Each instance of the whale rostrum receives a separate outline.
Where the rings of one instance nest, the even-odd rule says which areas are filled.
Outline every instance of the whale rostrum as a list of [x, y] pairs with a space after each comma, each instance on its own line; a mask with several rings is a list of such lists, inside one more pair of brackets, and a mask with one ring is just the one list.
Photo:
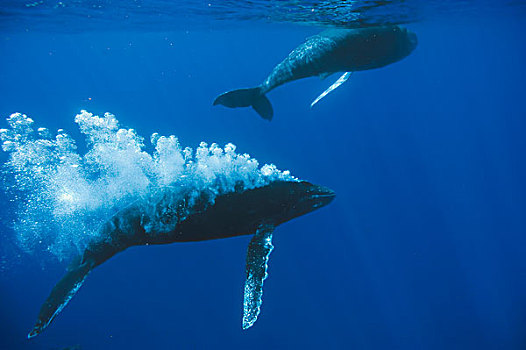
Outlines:
[[281, 62], [276, 66], [262, 84], [256, 87], [234, 90], [223, 93], [214, 100], [213, 105], [223, 105], [230, 108], [243, 107], [251, 107], [264, 119], [271, 120], [273, 116], [273, 108], [265, 94], [279, 86], [295, 80], [315, 76], [323, 78], [338, 72], [344, 72], [342, 76], [328, 89], [323, 92], [311, 105], [313, 106], [326, 95], [345, 82], [352, 72], [379, 68], [398, 61], [409, 55], [417, 46], [417, 36], [405, 28], [394, 25], [383, 26], [352, 29], [329, 29], [308, 38], [304, 43], [297, 47]]
[[41, 308], [36, 324], [27, 337], [31, 338], [41, 333], [67, 304], [83, 284], [88, 274], [96, 267], [118, 253], [132, 246], [200, 241], [246, 235], [253, 235], [247, 251], [242, 328], [250, 328], [258, 317], [262, 301], [263, 282], [267, 276], [267, 264], [272, 248], [272, 235], [276, 226], [329, 204], [335, 196], [332, 190], [303, 181], [289, 181], [277, 180], [263, 186], [244, 190], [239, 188], [231, 192], [214, 196], [206, 190], [198, 191], [182, 187], [167, 187], [160, 189], [148, 197], [136, 201], [117, 213], [100, 228], [100, 234], [90, 243], [82, 254], [73, 259], [65, 275], [54, 287]]

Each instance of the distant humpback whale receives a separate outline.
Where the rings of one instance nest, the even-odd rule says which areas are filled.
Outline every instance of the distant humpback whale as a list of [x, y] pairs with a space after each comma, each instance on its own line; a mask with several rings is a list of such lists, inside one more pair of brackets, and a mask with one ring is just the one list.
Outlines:
[[379, 68], [398, 61], [409, 55], [415, 48], [417, 44], [417, 38], [414, 33], [398, 26], [381, 26], [368, 28], [350, 29], [332, 29], [326, 30], [317, 35], [307, 38], [305, 42], [296, 48], [280, 63], [273, 70], [263, 83], [256, 87], [229, 91], [218, 96], [212, 105], [223, 105], [231, 108], [251, 106], [264, 119], [271, 120], [273, 116], [273, 108], [265, 94], [277, 87], [291, 81], [308, 77], [317, 76], [324, 78], [336, 72], [345, 72], [333, 85], [326, 90], [312, 103], [311, 107], [322, 98], [342, 84], [348, 79], [352, 72]]
[[267, 263], [272, 248], [272, 234], [275, 227], [287, 221], [313, 211], [330, 203], [335, 195], [331, 189], [301, 181], [276, 180], [264, 186], [251, 189], [243, 190], [241, 185], [234, 191], [214, 197], [208, 190], [200, 191], [180, 187], [166, 188], [147, 198], [136, 201], [116, 214], [101, 227], [99, 238], [91, 242], [83, 253], [74, 260], [69, 267], [66, 274], [55, 286], [41, 308], [36, 324], [28, 336], [28, 339], [40, 334], [66, 305], [81, 286], [90, 271], [116, 254], [132, 246], [209, 240], [244, 235], [253, 235], [248, 248], [246, 263], [246, 279], [244, 291], [244, 312], [242, 324], [243, 329], [251, 327], [258, 317], [261, 304], [263, 282], [267, 275]]

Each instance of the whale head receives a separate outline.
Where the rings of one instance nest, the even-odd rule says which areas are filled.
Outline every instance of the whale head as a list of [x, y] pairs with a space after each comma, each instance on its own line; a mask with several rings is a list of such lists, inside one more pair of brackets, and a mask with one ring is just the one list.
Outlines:
[[401, 28], [402, 34], [402, 40], [406, 42], [405, 49], [406, 47], [407, 55], [408, 55], [416, 48], [418, 44], [418, 40], [416, 35], [415, 33], [410, 31], [405, 28]]
[[335, 192], [326, 187], [313, 184], [305, 181], [299, 182], [279, 182], [272, 185], [273, 197], [277, 203], [275, 203], [277, 221], [281, 223], [306, 214], [316, 210], [329, 204], [335, 197]]
[[[418, 45], [418, 42], [416, 34], [406, 28], [398, 26], [387, 26], [382, 28], [383, 30], [379, 31], [378, 39], [382, 44], [384, 48], [390, 52], [391, 60], [394, 62], [403, 59], [412, 53]], [[387, 53], [385, 57], [389, 56]]]
[[385, 25], [376, 27], [368, 27], [357, 29], [337, 30], [333, 30], [331, 35], [344, 37], [346, 39], [341, 40], [341, 49], [334, 52], [337, 58], [336, 61], [339, 62], [338, 70], [343, 71], [352, 71], [365, 70], [383, 67], [387, 65], [401, 60], [411, 54], [417, 46], [418, 42], [416, 34], [402, 27], [395, 25]]

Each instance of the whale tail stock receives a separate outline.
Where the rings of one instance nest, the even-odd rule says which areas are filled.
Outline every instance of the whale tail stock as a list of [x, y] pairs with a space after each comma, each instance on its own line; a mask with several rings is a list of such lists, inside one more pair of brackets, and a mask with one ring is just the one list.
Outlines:
[[90, 271], [95, 267], [94, 263], [87, 261], [82, 261], [82, 257], [78, 256], [69, 266], [65, 275], [54, 287], [46, 300], [40, 310], [37, 321], [34, 327], [28, 335], [28, 339], [32, 338], [41, 333], [62, 310], [76, 293], [83, 283]]
[[254, 88], [249, 88], [234, 90], [221, 94], [214, 100], [213, 105], [223, 105], [230, 108], [245, 107], [252, 107], [263, 119], [272, 120], [273, 114], [273, 109], [271, 104], [263, 92], [261, 92], [261, 87]]

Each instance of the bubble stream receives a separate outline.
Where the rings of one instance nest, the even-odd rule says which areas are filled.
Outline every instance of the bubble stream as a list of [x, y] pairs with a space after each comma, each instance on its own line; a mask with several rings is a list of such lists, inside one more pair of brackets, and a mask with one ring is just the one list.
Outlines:
[[240, 187], [246, 189], [261, 187], [275, 180], [298, 181], [287, 171], [279, 171], [274, 164], [266, 164], [260, 167], [258, 161], [247, 154], [236, 153], [236, 146], [230, 143], [221, 148], [217, 143], [208, 144], [203, 142], [194, 150], [188, 147], [183, 148], [175, 136], [162, 136], [156, 132], [149, 138], [154, 151], [147, 153], [144, 139], [133, 129], [120, 128], [118, 120], [113, 114], [105, 113], [102, 118], [83, 110], [74, 119], [86, 140], [87, 150], [86, 154], [79, 154], [75, 140], [61, 128], [54, 136], [48, 129], [41, 127], [35, 128], [33, 119], [21, 113], [14, 113], [6, 119], [10, 128], [0, 129], [1, 148], [10, 155], [3, 167], [6, 190], [16, 205], [16, 217], [13, 224], [18, 245], [27, 252], [47, 252], [61, 260], [69, 258], [83, 250], [88, 242], [96, 236], [100, 225], [119, 210], [136, 200], [147, 197], [152, 191], [168, 186], [180, 186], [198, 193], [206, 189], [211, 195], [211, 202], [217, 195], [235, 191]]

